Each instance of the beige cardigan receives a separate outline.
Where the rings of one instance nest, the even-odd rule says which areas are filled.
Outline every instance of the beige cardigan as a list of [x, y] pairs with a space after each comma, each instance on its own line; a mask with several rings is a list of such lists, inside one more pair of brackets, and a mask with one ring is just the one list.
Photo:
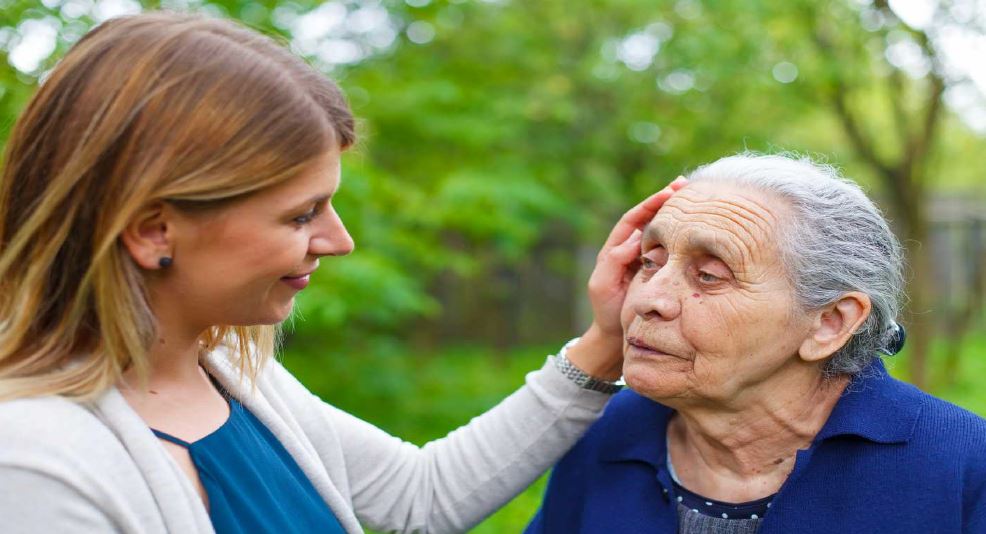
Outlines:
[[[549, 363], [527, 376], [525, 385], [489, 411], [445, 437], [418, 448], [319, 400], [275, 361], [262, 372], [255, 391], [238, 379], [238, 373], [224, 356], [214, 352], [204, 363], [211, 373], [280, 440], [349, 533], [362, 533], [361, 525], [388, 532], [464, 532], [530, 484], [568, 450], [600, 413], [609, 396], [577, 388]], [[28, 399], [0, 403], [0, 532], [11, 533], [125, 532], [130, 533], [213, 533], [206, 509], [188, 479], [115, 387], [92, 405], [81, 405], [59, 397]]]

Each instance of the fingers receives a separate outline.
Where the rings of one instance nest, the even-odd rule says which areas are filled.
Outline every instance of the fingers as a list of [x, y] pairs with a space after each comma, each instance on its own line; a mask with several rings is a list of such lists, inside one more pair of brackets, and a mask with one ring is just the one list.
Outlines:
[[625, 241], [631, 233], [644, 227], [654, 216], [663, 204], [677, 191], [684, 187], [689, 182], [683, 177], [679, 176], [671, 184], [644, 200], [634, 207], [627, 211], [614, 228], [604, 244], [604, 248], [613, 247]]
[[676, 192], [686, 186], [689, 182], [684, 177], [679, 176], [667, 186], [656, 193], [653, 194], [638, 205], [637, 207], [644, 206], [650, 208], [656, 213], [656, 212], [666, 200]]
[[625, 241], [617, 246], [603, 249], [600, 253], [592, 276], [601, 286], [616, 287], [612, 284], [619, 285], [624, 278], [627, 268], [639, 258], [642, 234], [641, 230], [635, 230]]
[[625, 241], [634, 230], [640, 229], [649, 222], [664, 203], [674, 192], [667, 189], [663, 189], [652, 195], [625, 213], [612, 230], [604, 245], [604, 248], [613, 247]]
[[643, 232], [639, 229], [635, 229], [631, 235], [621, 244], [612, 249], [611, 256], [620, 266], [625, 266], [636, 260], [640, 255], [640, 245]]
[[616, 263], [614, 276], [618, 279], [621, 284], [626, 284], [633, 276], [639, 268], [639, 264], [641, 253], [641, 243], [643, 232], [637, 228], [631, 235], [628, 240], [616, 248], [613, 258]]
[[597, 259], [597, 263], [589, 282], [590, 296], [596, 294], [606, 299], [620, 291], [625, 281], [628, 268], [639, 258], [642, 233], [638, 228], [624, 242], [616, 246], [602, 249]]

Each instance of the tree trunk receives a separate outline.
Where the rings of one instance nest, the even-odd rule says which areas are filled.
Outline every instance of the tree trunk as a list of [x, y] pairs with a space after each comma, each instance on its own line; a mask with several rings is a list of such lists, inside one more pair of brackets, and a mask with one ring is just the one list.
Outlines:
[[986, 251], [983, 247], [984, 221], [976, 218], [971, 224], [967, 238], [967, 251], [969, 259], [969, 271], [967, 279], [969, 287], [961, 306], [950, 319], [946, 325], [945, 358], [942, 381], [947, 386], [954, 386], [957, 382], [960, 369], [962, 351], [966, 337], [977, 317], [981, 313], [986, 297]]
[[907, 257], [911, 275], [907, 283], [907, 293], [910, 298], [908, 308], [907, 321], [909, 329], [908, 343], [910, 381], [916, 386], [923, 389], [927, 388], [927, 373], [931, 339], [934, 328], [934, 315], [931, 309], [930, 291], [931, 287], [929, 237], [928, 225], [924, 205], [919, 202], [909, 206], [904, 217]]
[[911, 297], [909, 308], [909, 363], [910, 381], [919, 388], [925, 389], [927, 385], [927, 374], [929, 349], [933, 330], [933, 317], [929, 309], [928, 288], [927, 257], [919, 245], [912, 245], [909, 262], [913, 270], [913, 275], [908, 284], [908, 293]]

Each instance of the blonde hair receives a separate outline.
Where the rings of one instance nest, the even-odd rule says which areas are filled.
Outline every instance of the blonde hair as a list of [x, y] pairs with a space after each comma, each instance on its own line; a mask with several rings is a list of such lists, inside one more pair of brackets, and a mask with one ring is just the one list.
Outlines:
[[[158, 12], [109, 20], [83, 37], [51, 72], [18, 120], [8, 142], [0, 187], [0, 400], [51, 394], [89, 400], [113, 385], [131, 365], [142, 379], [147, 376], [147, 351], [156, 337], [156, 322], [148, 303], [142, 274], [118, 238], [138, 211], [156, 202], [169, 202], [182, 209], [210, 209], [296, 176], [311, 160], [333, 148], [345, 149], [355, 141], [353, 117], [338, 87], [274, 41], [232, 22], [194, 15]], [[277, 326], [215, 326], [200, 339], [205, 351], [228, 344], [244, 375], [252, 380], [276, 349]]]

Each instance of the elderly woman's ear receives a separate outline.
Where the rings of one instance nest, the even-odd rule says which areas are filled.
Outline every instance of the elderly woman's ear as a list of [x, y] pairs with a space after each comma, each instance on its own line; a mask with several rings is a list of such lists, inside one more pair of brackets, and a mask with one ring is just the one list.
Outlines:
[[799, 355], [805, 362], [820, 362], [831, 356], [844, 346], [863, 323], [869, 315], [871, 310], [871, 302], [869, 296], [861, 292], [849, 292], [837, 301], [814, 312], [810, 315], [811, 325], [809, 333], [799, 349]]

